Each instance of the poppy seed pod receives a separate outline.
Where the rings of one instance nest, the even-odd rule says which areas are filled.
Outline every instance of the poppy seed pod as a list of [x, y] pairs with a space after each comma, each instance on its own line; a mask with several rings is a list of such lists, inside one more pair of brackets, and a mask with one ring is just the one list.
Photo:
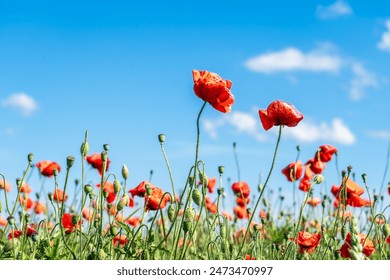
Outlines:
[[103, 147], [103, 148], [106, 153], [109, 149], [109, 144], [104, 144]]
[[84, 159], [86, 157], [89, 151], [89, 146], [88, 142], [84, 142], [81, 144], [80, 151], [81, 155]]
[[224, 172], [224, 166], [219, 166], [218, 169], [219, 174], [221, 174], [221, 176]]
[[158, 139], [161, 144], [165, 142], [165, 135], [163, 134], [159, 134], [158, 137]]
[[68, 156], [67, 159], [67, 168], [69, 169], [73, 166], [75, 159], [76, 158], [72, 156]]
[[202, 200], [202, 196], [200, 191], [198, 190], [200, 189], [194, 189], [192, 192], [192, 198], [195, 203], [195, 204], [199, 206], [201, 204]]
[[86, 184], [84, 187], [84, 191], [87, 195], [88, 194], [92, 192], [92, 186], [90, 184]]
[[127, 179], [129, 175], [129, 172], [127, 166], [123, 164], [122, 167], [122, 176], [124, 180], [128, 180]]
[[121, 211], [124, 207], [126, 205], [123, 199], [123, 198], [118, 202], [117, 207], [117, 211]]
[[107, 152], [105, 151], [104, 150], [101, 154], [101, 158], [102, 162], [106, 162], [107, 160]]
[[28, 162], [32, 163], [31, 162], [33, 161], [34, 155], [33, 153], [29, 153], [28, 156]]
[[219, 188], [218, 187], [217, 192], [218, 195], [222, 195], [224, 191], [224, 189], [223, 188]]
[[314, 183], [316, 184], [320, 184], [324, 182], [324, 176], [320, 174], [316, 174], [314, 177]]

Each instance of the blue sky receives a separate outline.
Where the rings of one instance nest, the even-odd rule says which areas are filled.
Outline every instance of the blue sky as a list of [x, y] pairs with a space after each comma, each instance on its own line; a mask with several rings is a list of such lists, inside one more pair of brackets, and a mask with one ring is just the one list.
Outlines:
[[[236, 142], [241, 169], [241, 179], [246, 180], [255, 191], [260, 171], [265, 176], [269, 168], [277, 135], [275, 130], [264, 132], [256, 112], [274, 100], [281, 99], [294, 104], [305, 116], [304, 121], [295, 129], [284, 129], [275, 171], [269, 186], [276, 190], [280, 187], [288, 197], [293, 186], [282, 177], [280, 170], [296, 158], [296, 145], [301, 145], [301, 161], [311, 158], [319, 145], [330, 144], [338, 147], [340, 170], [352, 164], [361, 184], [360, 174], [367, 173], [370, 188], [379, 190], [385, 168], [387, 147], [390, 140], [389, 110], [390, 100], [390, 14], [387, 1], [300, 1], [241, 1], [234, 4], [216, 0], [206, 4], [178, 1], [67, 1], [54, 3], [50, 1], [2, 1], [0, 6], [0, 170], [12, 184], [23, 173], [28, 152], [34, 152], [36, 161], [53, 159], [65, 168], [66, 156], [73, 155], [77, 158], [71, 176], [79, 179], [80, 171], [79, 147], [83, 140], [85, 130], [89, 131], [90, 152], [101, 152], [103, 143], [110, 143], [111, 171], [119, 175], [122, 164], [126, 164], [130, 170], [129, 188], [149, 178], [149, 170], [154, 169], [153, 183], [169, 191], [169, 179], [157, 138], [158, 133], [166, 134], [166, 148], [178, 190], [182, 187], [194, 157], [196, 133], [195, 119], [203, 102], [193, 94], [192, 69], [212, 71], [233, 82], [232, 91], [236, 100], [231, 113], [225, 115], [207, 106], [202, 118], [200, 156], [205, 161], [208, 177], [217, 176], [217, 166], [226, 166], [225, 178], [237, 180], [231, 143]], [[325, 171], [327, 185], [338, 184], [335, 166], [332, 161]], [[35, 170], [29, 183], [39, 189], [39, 178]], [[90, 170], [88, 180], [97, 181], [97, 172]], [[61, 172], [60, 179], [63, 183], [65, 172]]]

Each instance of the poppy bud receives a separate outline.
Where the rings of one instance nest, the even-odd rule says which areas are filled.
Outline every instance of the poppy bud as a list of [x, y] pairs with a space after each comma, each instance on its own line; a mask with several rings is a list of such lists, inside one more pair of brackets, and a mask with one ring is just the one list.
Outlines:
[[183, 224], [183, 230], [186, 234], [191, 228], [191, 221], [184, 221]]
[[246, 211], [248, 215], [251, 215], [252, 213], [252, 209], [251, 208], [247, 208]]
[[80, 152], [82, 157], [85, 158], [87, 155], [89, 150], [89, 146], [88, 142], [83, 142], [80, 148]]
[[389, 237], [390, 237], [390, 226], [387, 224], [384, 225], [382, 231], [383, 229], [383, 234], [386, 238]]
[[128, 195], [126, 194], [124, 194], [121, 199], [122, 200], [123, 200], [125, 205], [128, 206], [130, 201], [130, 199]]
[[117, 227], [116, 227], [112, 225], [110, 227], [110, 232], [112, 236], [116, 236], [118, 232], [118, 231]]
[[124, 180], [127, 180], [129, 174], [127, 166], [123, 164], [122, 167], [122, 176]]
[[37, 243], [39, 241], [38, 232], [37, 234], [36, 232], [32, 234], [31, 237], [32, 241], [35, 243]]
[[347, 230], [345, 226], [344, 225], [341, 229], [341, 235], [342, 239], [345, 239], [347, 234], [346, 230], [347, 232]]
[[174, 204], [170, 204], [168, 208], [168, 218], [171, 223], [173, 222], [175, 215], [176, 209], [174, 208], [176, 208]]
[[19, 189], [21, 187], [20, 182], [21, 184], [21, 178], [16, 178], [16, 185]]
[[113, 205], [109, 204], [107, 204], [107, 210], [110, 211]]
[[15, 223], [14, 217], [12, 216], [8, 216], [7, 219], [8, 223], [12, 225], [16, 224]]
[[76, 214], [74, 215], [72, 215], [72, 223], [73, 225], [77, 225], [78, 224], [80, 220], [80, 216]]
[[53, 174], [56, 178], [58, 175], [58, 170], [56, 169], [53, 170]]
[[116, 194], [120, 191], [121, 187], [120, 183], [117, 179], [113, 181], [115, 182], [113, 184], [114, 188], [114, 194]]
[[14, 247], [17, 247], [18, 240], [17, 238], [14, 238], [7, 240], [4, 246], [4, 252], [8, 252], [14, 249]]
[[208, 183], [208, 178], [205, 173], [199, 173], [199, 176], [202, 183], [203, 188], [206, 188]]
[[191, 175], [188, 179], [189, 185], [192, 186], [194, 182], [194, 179]]
[[109, 149], [109, 144], [104, 144], [103, 147], [103, 148], [106, 153]]
[[103, 195], [106, 200], [109, 195], [109, 192], [107, 190], [103, 190]]
[[121, 211], [124, 207], [125, 205], [125, 203], [122, 198], [117, 205], [117, 211]]
[[51, 201], [53, 201], [53, 194], [52, 193], [48, 193], [48, 197], [49, 201], [53, 202]]
[[217, 192], [218, 195], [222, 195], [224, 191], [224, 189], [223, 188], [219, 188], [218, 187]]
[[31, 217], [31, 215], [27, 213], [27, 215], [26, 213], [24, 218], [26, 223], [27, 225], [30, 221]]
[[155, 235], [153, 231], [149, 231], [148, 240], [148, 242], [149, 244], [153, 242], [155, 237]]
[[158, 139], [161, 144], [165, 142], [165, 135], [163, 134], [159, 134], [158, 137]]
[[314, 177], [314, 183], [316, 184], [320, 184], [324, 182], [324, 176], [320, 174], [316, 174]]
[[104, 250], [103, 249], [99, 249], [97, 256], [97, 259], [100, 260], [105, 260], [106, 256], [106, 254]]
[[29, 153], [28, 156], [28, 162], [32, 163], [31, 162], [33, 161], [34, 155], [33, 153]]
[[297, 145], [296, 148], [298, 152], [301, 150], [299, 145]]
[[263, 185], [262, 184], [258, 184], [258, 191], [261, 192], [263, 188]]
[[361, 175], [364, 183], [366, 183], [367, 175], [364, 173]]
[[195, 203], [195, 204], [199, 206], [201, 204], [202, 200], [202, 196], [199, 190], [199, 188], [198, 190], [197, 188], [193, 190], [192, 193], [192, 198]]
[[84, 187], [84, 191], [86, 194], [90, 194], [92, 191], [92, 186], [90, 184], [86, 184]]
[[195, 209], [187, 208], [186, 210], [185, 208], [184, 217], [184, 221], [193, 221], [195, 217]]
[[73, 156], [68, 156], [67, 159], [67, 168], [69, 169], [73, 166], [75, 159]]
[[219, 174], [221, 174], [221, 176], [224, 172], [224, 166], [219, 166], [218, 169]]
[[266, 199], [264, 197], [262, 201], [264, 206], [267, 207], [268, 205], [268, 203]]

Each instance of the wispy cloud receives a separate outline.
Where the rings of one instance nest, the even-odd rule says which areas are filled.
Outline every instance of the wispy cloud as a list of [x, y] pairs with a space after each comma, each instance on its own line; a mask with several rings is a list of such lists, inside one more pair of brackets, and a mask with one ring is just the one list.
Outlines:
[[[321, 141], [329, 141], [335, 143], [349, 145], [354, 144], [356, 140], [355, 136], [340, 118], [334, 118], [330, 123], [324, 122], [318, 123], [305, 119], [299, 123], [299, 125], [293, 128], [285, 127], [283, 134], [285, 137], [302, 142], [309, 143]], [[243, 134], [254, 138], [260, 141], [264, 141], [268, 139], [267, 134], [262, 131], [260, 122], [258, 116], [255, 112], [249, 113], [237, 111], [215, 120], [206, 119], [203, 123], [206, 131], [210, 137], [217, 138], [219, 129], [223, 127], [230, 127], [234, 133]], [[276, 128], [273, 132], [278, 133]]]
[[364, 97], [366, 88], [376, 88], [380, 85], [375, 75], [364, 68], [362, 64], [356, 62], [351, 64], [351, 70], [354, 76], [350, 82], [350, 86], [349, 93], [351, 99], [355, 101], [362, 99]]
[[318, 17], [319, 18], [323, 20], [332, 19], [342, 16], [350, 15], [353, 14], [353, 11], [349, 4], [345, 1], [341, 0], [338, 0], [332, 4], [328, 6], [317, 5], [316, 13]]
[[387, 29], [382, 35], [381, 38], [380, 42], [378, 44], [378, 48], [384, 51], [386, 51], [390, 52], [390, 19], [388, 19], [385, 24]]
[[390, 140], [390, 131], [388, 130], [377, 130], [375, 131], [371, 131], [367, 132], [367, 135], [372, 138], [387, 140]]
[[306, 53], [294, 47], [289, 47], [282, 50], [263, 54], [248, 59], [245, 64], [248, 69], [257, 72], [265, 73], [282, 72], [295, 71], [328, 72], [336, 72], [340, 69], [342, 62], [338, 56], [333, 54], [326, 48], [319, 48]]
[[302, 120], [297, 127], [292, 128], [286, 127], [283, 133], [285, 137], [291, 138], [299, 141], [308, 143], [322, 141], [330, 141], [334, 143], [342, 144], [347, 145], [351, 145], [355, 143], [356, 139], [355, 135], [351, 131], [344, 123], [340, 118], [334, 118], [330, 123], [322, 122], [318, 124], [312, 121], [306, 120]]
[[6, 107], [12, 107], [19, 111], [21, 114], [27, 117], [30, 116], [36, 111], [38, 107], [36, 101], [30, 96], [25, 93], [21, 92], [23, 93], [16, 93], [12, 94], [2, 101], [2, 105]]

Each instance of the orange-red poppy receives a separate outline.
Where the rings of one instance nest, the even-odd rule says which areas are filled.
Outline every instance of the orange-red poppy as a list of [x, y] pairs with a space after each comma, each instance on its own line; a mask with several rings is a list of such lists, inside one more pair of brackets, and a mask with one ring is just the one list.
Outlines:
[[321, 145], [318, 150], [315, 154], [314, 158], [319, 160], [323, 162], [327, 162], [331, 160], [333, 155], [333, 154], [337, 153], [337, 148], [336, 148], [333, 146], [325, 144], [326, 145]]
[[[91, 155], [86, 157], [87, 162], [94, 168], [98, 171], [100, 175], [102, 175], [103, 163], [102, 158], [100, 153], [95, 153]], [[106, 169], [105, 171], [109, 170], [110, 160], [107, 156]]]
[[53, 194], [53, 200], [60, 202], [67, 200], [68, 196], [69, 195], [65, 194], [63, 190], [58, 189], [57, 188]]
[[10, 183], [9, 182], [5, 182], [5, 187], [4, 184], [3, 180], [4, 179], [0, 178], [0, 189], [4, 189], [3, 190], [5, 189], [6, 192], [10, 192], [12, 187]]
[[217, 212], [217, 204], [211, 201], [212, 200], [208, 197], [206, 197], [206, 202], [205, 200], [206, 207], [209, 212], [213, 214], [216, 214]]
[[314, 174], [321, 174], [325, 168], [326, 166], [325, 162], [321, 162], [323, 161], [316, 159], [318, 158], [312, 158], [308, 160], [306, 164], [311, 170]]
[[[214, 191], [214, 189], [216, 185], [216, 178], [209, 178], [207, 184], [208, 191], [209, 193], [213, 193]], [[198, 185], [202, 185], [202, 182], [199, 182]]]
[[302, 168], [302, 164], [300, 161], [296, 161], [291, 163], [284, 168], [283, 167], [282, 172], [286, 177], [288, 181], [293, 182], [300, 179], [302, 175], [303, 171]]
[[299, 253], [302, 254], [305, 252], [310, 253], [312, 253], [319, 244], [321, 239], [321, 235], [320, 233], [314, 234], [304, 231], [302, 231], [298, 233], [297, 243], [299, 246]]
[[245, 207], [237, 206], [233, 209], [233, 211], [235, 215], [238, 219], [245, 219], [249, 217], [247, 216], [249, 216]]
[[314, 175], [313, 174], [312, 170], [311, 170], [309, 165], [306, 165], [305, 170], [304, 176], [303, 177], [300, 182], [299, 187], [299, 189], [305, 192], [308, 192], [312, 184], [312, 180]]
[[41, 214], [45, 212], [46, 211], [46, 207], [45, 204], [42, 203], [38, 201], [34, 203], [34, 210], [36, 214]]
[[61, 220], [63, 228], [64, 228], [65, 232], [65, 233], [69, 234], [72, 232], [74, 232], [81, 226], [82, 220], [81, 220], [74, 224], [73, 217], [76, 216], [69, 213], [64, 213]]
[[124, 235], [116, 235], [113, 239], [113, 245], [116, 246], [124, 245], [128, 243], [129, 242], [126, 236]]
[[314, 207], [321, 203], [323, 201], [319, 198], [315, 197], [311, 198], [310, 197], [307, 201], [307, 204], [312, 206]]
[[241, 182], [236, 182], [232, 184], [232, 189], [234, 193], [237, 197], [242, 197], [247, 198], [250, 194], [250, 189], [249, 185], [245, 182], [243, 181], [239, 181]]
[[276, 100], [269, 105], [266, 110], [259, 110], [259, 116], [264, 129], [268, 130], [274, 126], [279, 126], [279, 125], [291, 127], [295, 127], [303, 119], [303, 115], [290, 103], [284, 101]]
[[25, 196], [20, 196], [19, 199], [19, 201], [22, 206], [23, 207], [27, 210], [29, 210], [33, 207], [33, 203], [32, 199], [28, 197], [26, 198], [23, 197]]
[[153, 188], [150, 195], [146, 195], [145, 198], [146, 210], [154, 210], [163, 209], [166, 205], [169, 200], [170, 202], [170, 195], [166, 194], [167, 195], [164, 195], [164, 191], [158, 188]]
[[138, 226], [141, 222], [141, 219], [138, 217], [130, 217], [130, 218], [126, 220], [126, 224], [127, 223], [132, 226], [134, 227]]
[[23, 182], [22, 187], [21, 185], [20, 192], [23, 193], [27, 193], [27, 194], [31, 193], [32, 189], [26, 182]]
[[[345, 183], [346, 193], [346, 204], [355, 207], [369, 206], [371, 202], [367, 200], [360, 197], [364, 192], [363, 188], [359, 186], [349, 178], [348, 179]], [[335, 197], [339, 200], [340, 198], [340, 191], [343, 185], [343, 183], [339, 186], [332, 185], [331, 191]]]
[[242, 206], [240, 207], [245, 207], [249, 204], [250, 200], [250, 198], [249, 197], [245, 198], [241, 197], [237, 197], [236, 200], [237, 205]]
[[197, 96], [203, 100], [209, 103], [214, 108], [219, 111], [223, 113], [227, 113], [231, 111], [231, 107], [234, 102], [234, 97], [230, 90], [232, 83], [231, 81], [222, 79], [220, 76], [215, 73], [207, 71], [203, 71], [193, 70], [192, 72], [194, 84], [194, 91]]
[[[104, 191], [108, 192], [108, 195], [106, 199], [107, 203], [111, 204], [112, 203], [115, 201], [116, 197], [116, 195], [114, 191], [114, 184], [111, 182], [106, 182], [104, 186], [103, 191]], [[100, 188], [100, 184], [96, 184], [96, 187]]]
[[7, 219], [3, 217], [0, 217], [0, 226], [5, 227], [7, 224]]
[[144, 197], [146, 193], [146, 186], [149, 185], [149, 186], [152, 190], [156, 188], [156, 187], [149, 182], [147, 181], [143, 181], [140, 183], [134, 188], [130, 190], [129, 189], [129, 193], [134, 197], [135, 196]]
[[47, 160], [44, 160], [37, 163], [36, 162], [36, 166], [40, 171], [40, 172], [43, 176], [50, 177], [54, 175], [54, 170], [57, 170], [59, 173], [61, 170], [61, 168], [59, 164], [55, 162]]
[[256, 258], [255, 257], [248, 254], [246, 254], [245, 259], [246, 260], [256, 260]]
[[[372, 256], [371, 255], [375, 250], [373, 243], [370, 239], [367, 238], [365, 241], [366, 235], [361, 233], [359, 235], [360, 239], [360, 243], [362, 246], [364, 242], [364, 245], [362, 253], [368, 257]], [[349, 250], [350, 250], [352, 246], [351, 243], [351, 235], [352, 234], [348, 233], [345, 239], [345, 241], [341, 248], [340, 249], [340, 253], [341, 257], [345, 258], [349, 258], [351, 257], [350, 254]]]

